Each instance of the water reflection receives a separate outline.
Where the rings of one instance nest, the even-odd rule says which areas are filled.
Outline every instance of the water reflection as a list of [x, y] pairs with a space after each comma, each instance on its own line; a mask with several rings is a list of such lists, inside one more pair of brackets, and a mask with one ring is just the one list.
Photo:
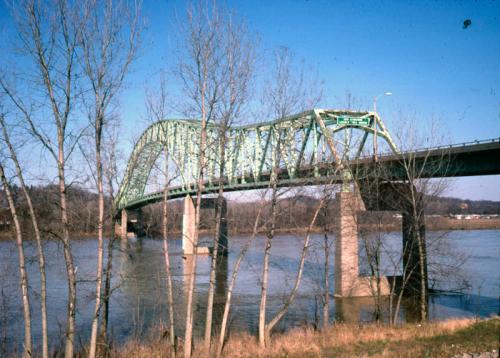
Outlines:
[[214, 324], [213, 328], [215, 331], [215, 327], [219, 327], [222, 321], [223, 314], [227, 287], [228, 275], [228, 260], [227, 256], [222, 256], [217, 259], [216, 266], [215, 294], [214, 300], [213, 315], [213, 320]]
[[[365, 317], [364, 320], [361, 314], [363, 308], [366, 313], [366, 308], [372, 306], [374, 302], [372, 298], [364, 297], [357, 298], [353, 298], [349, 299], [345, 298], [335, 298], [334, 302], [335, 306], [335, 320], [341, 322], [356, 323], [360, 321], [369, 321], [373, 319], [373, 317]], [[374, 312], [370, 309], [370, 313]]]

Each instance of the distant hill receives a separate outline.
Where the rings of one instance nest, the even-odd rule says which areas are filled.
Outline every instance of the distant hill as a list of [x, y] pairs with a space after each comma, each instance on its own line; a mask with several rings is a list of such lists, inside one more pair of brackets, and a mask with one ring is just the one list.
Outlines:
[[500, 201], [479, 200], [479, 201], [459, 199], [450, 197], [435, 197], [430, 199], [426, 211], [429, 214], [438, 214], [442, 215], [451, 214], [500, 214]]
[[[70, 230], [75, 233], [94, 233], [97, 229], [98, 208], [97, 201], [97, 194], [86, 189], [76, 186], [71, 186], [67, 188], [67, 195], [68, 213], [70, 221]], [[38, 218], [40, 227], [43, 233], [48, 233], [57, 234], [60, 230], [59, 189], [57, 185], [49, 185], [47, 186], [31, 186], [29, 190]], [[12, 189], [16, 204], [18, 213], [22, 221], [23, 230], [28, 231], [32, 229], [29, 213], [25, 197], [19, 187], [13, 186]], [[10, 222], [11, 217], [4, 191], [0, 191], [0, 230], [9, 230], [9, 225], [1, 225], [1, 223]]]
[[[430, 197], [427, 203], [426, 214], [432, 215], [465, 214], [500, 214], [500, 201], [478, 200], [479, 201], [462, 199], [450, 197]], [[299, 202], [303, 205], [313, 207], [317, 205], [319, 199], [309, 196], [302, 195], [299, 197], [295, 197], [284, 199], [284, 202], [289, 201], [293, 203]]]

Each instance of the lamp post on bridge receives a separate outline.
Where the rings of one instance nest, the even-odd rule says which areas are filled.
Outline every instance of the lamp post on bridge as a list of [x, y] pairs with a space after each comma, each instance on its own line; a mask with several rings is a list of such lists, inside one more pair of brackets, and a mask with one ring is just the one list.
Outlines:
[[[377, 149], [378, 151], [377, 142], [377, 122], [375, 117], [374, 120], [374, 133], [373, 146], [374, 156], [374, 160], [377, 161]], [[393, 92], [385, 92], [383, 93], [378, 95], [374, 97], [373, 102], [374, 113], [376, 114], [377, 112], [377, 100], [379, 97], [386, 96], [391, 96]]]

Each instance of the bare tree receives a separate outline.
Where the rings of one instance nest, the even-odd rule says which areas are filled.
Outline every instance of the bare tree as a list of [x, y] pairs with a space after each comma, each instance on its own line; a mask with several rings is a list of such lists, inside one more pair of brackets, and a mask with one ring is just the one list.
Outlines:
[[[163, 171], [164, 181], [163, 188], [162, 223], [163, 251], [165, 266], [165, 270], [167, 285], [167, 299], [169, 330], [168, 330], [171, 349], [171, 356], [175, 358], [177, 349], [175, 332], [174, 309], [173, 284], [170, 259], [170, 255], [168, 241], [169, 237], [168, 233], [169, 219], [169, 209], [168, 205], [169, 193], [169, 188], [173, 180], [177, 177], [176, 173], [171, 173], [172, 168], [168, 166], [171, 154], [168, 149], [168, 143], [163, 143], [164, 151], [164, 166]], [[166, 81], [163, 73], [161, 76], [159, 91], [155, 91], [159, 94], [155, 96], [149, 91], [147, 91], [146, 101], [147, 115], [150, 121], [158, 122], [166, 119], [167, 109], [167, 98]], [[165, 132], [163, 133], [165, 138], [173, 134]], [[174, 172], [178, 172], [179, 165], [175, 165]], [[161, 127], [163, 131], [165, 127]]]
[[14, 228], [18, 252], [18, 256], [20, 277], [20, 283], [22, 300], [24, 323], [24, 349], [23, 356], [26, 358], [33, 356], [32, 343], [32, 336], [31, 317], [29, 296], [28, 287], [29, 289], [28, 278], [26, 268], [26, 262], [23, 244], [23, 235], [13, 196], [9, 183], [5, 175], [3, 163], [0, 163], [0, 177], [14, 223]]
[[95, 308], [93, 317], [89, 350], [89, 358], [95, 358], [97, 349], [98, 323], [100, 314], [103, 264], [103, 243], [105, 210], [104, 185], [102, 151], [102, 143], [103, 129], [107, 124], [110, 107], [115, 99], [116, 95], [122, 87], [125, 77], [129, 70], [130, 65], [136, 56], [140, 29], [140, 8], [128, 5], [126, 1], [96, 0], [88, 0], [84, 5], [87, 21], [83, 24], [79, 44], [82, 50], [77, 53], [89, 87], [89, 98], [83, 97], [86, 103], [89, 120], [94, 129], [93, 135], [95, 143], [95, 179], [97, 188], [99, 212], [98, 221], [98, 241]]
[[[270, 337], [270, 333], [275, 326], [283, 317], [286, 313], [296, 297], [303, 273], [305, 261], [308, 251], [310, 245], [311, 233], [315, 225], [318, 216], [321, 210], [322, 210], [329, 195], [323, 195], [318, 203], [313, 216], [307, 230], [302, 249], [294, 285], [286, 300], [281, 308], [265, 326], [264, 331], [265, 340], [268, 344]], [[330, 184], [324, 187], [329, 188]]]
[[9, 150], [10, 157], [15, 166], [15, 170], [22, 190], [27, 202], [30, 217], [32, 224], [36, 242], [38, 255], [38, 260], [40, 276], [40, 298], [42, 334], [42, 354], [43, 358], [48, 358], [48, 341], [47, 324], [46, 291], [45, 257], [39, 226], [32, 199], [25, 182], [23, 172], [14, 147], [12, 144], [5, 120], [4, 115], [0, 113], [0, 124], [2, 128], [3, 138]]
[[[119, 155], [117, 144], [119, 134], [119, 124], [115, 122], [113, 126], [108, 125], [104, 129], [104, 133], [107, 134], [104, 138], [104, 145], [106, 149], [103, 152], [103, 174], [106, 191], [112, 206], [108, 212], [108, 218], [112, 219], [116, 211], [115, 204], [116, 188], [118, 188], [116, 181], [118, 177], [117, 163]], [[107, 248], [107, 254], [102, 301], [102, 308], [99, 342], [103, 345], [107, 346], [107, 336], [109, 317], [109, 306], [112, 290], [111, 285], [113, 262], [113, 246], [116, 239], [116, 235], [112, 234], [108, 241]], [[111, 227], [110, 232], [115, 228]], [[111, 219], [110, 224], [113, 225]]]
[[[372, 210], [394, 210], [402, 213], [403, 243], [401, 253], [394, 253], [385, 244], [382, 221], [387, 220], [387, 216], [383, 214], [375, 214], [375, 219], [368, 223], [371, 227], [365, 239], [365, 245], [368, 263], [372, 272], [378, 279], [372, 282], [378, 285], [380, 281], [380, 255], [384, 254], [389, 258], [395, 276], [401, 271], [401, 277], [391, 287], [391, 294], [389, 300], [391, 323], [396, 322], [404, 295], [409, 296], [418, 303], [420, 320], [426, 320], [428, 315], [427, 307], [428, 285], [428, 244], [425, 231], [425, 209], [429, 200], [442, 194], [450, 182], [445, 178], [432, 178], [437, 174], [444, 177], [449, 172], [450, 160], [447, 152], [443, 150], [441, 155], [432, 155], [428, 150], [419, 150], [419, 147], [431, 147], [441, 140], [442, 136], [433, 123], [421, 133], [413, 124], [416, 120], [405, 121], [405, 115], [400, 113], [400, 125], [395, 137], [402, 152], [398, 163], [394, 166], [388, 165], [383, 156], [361, 174], [361, 188], [365, 201]], [[380, 287], [372, 287], [377, 304], [380, 316]], [[399, 175], [394, 174], [399, 170]]]
[[[263, 269], [261, 283], [261, 297], [259, 309], [259, 343], [261, 347], [264, 347], [266, 343], [266, 316], [267, 294], [269, 275], [269, 266], [270, 252], [272, 245], [272, 241], [275, 232], [277, 211], [276, 209], [278, 197], [277, 178], [279, 167], [275, 164], [273, 167], [270, 183], [271, 187], [271, 207], [270, 220], [266, 232], [266, 242], [264, 252]], [[272, 155], [276, 164], [277, 162], [279, 148], [274, 148]]]
[[199, 134], [198, 149], [197, 176], [195, 211], [195, 229], [193, 242], [194, 257], [191, 261], [187, 295], [184, 357], [190, 357], [192, 353], [193, 313], [193, 299], [196, 277], [198, 236], [200, 220], [201, 196], [203, 192], [206, 163], [207, 137], [207, 125], [215, 120], [216, 108], [221, 96], [221, 84], [217, 73], [220, 69], [219, 65], [223, 56], [221, 34], [218, 30], [220, 22], [220, 15], [215, 7], [209, 8], [200, 2], [196, 6], [188, 8], [187, 19], [181, 26], [182, 30], [182, 48], [186, 48], [185, 56], [180, 60], [178, 69], [176, 73], [182, 84], [183, 92], [187, 100], [185, 112], [188, 116], [200, 118], [201, 122]]
[[329, 325], [330, 295], [330, 287], [329, 283], [330, 277], [330, 252], [332, 243], [329, 236], [330, 232], [330, 228], [328, 222], [327, 216], [329, 212], [329, 205], [331, 201], [331, 190], [327, 190], [327, 188], [324, 188], [323, 193], [325, 200], [323, 207], [323, 254], [324, 258], [323, 279], [323, 292], [322, 296], [323, 310], [323, 329], [326, 330]]
[[448, 173], [450, 161], [446, 152], [437, 158], [429, 156], [429, 152], [422, 154], [416, 150], [419, 143], [423, 142], [428, 146], [432, 146], [434, 142], [440, 140], [433, 123], [424, 141], [418, 136], [422, 136], [412, 124], [402, 133], [397, 135], [401, 144], [401, 149], [405, 152], [400, 161], [400, 165], [403, 169], [404, 176], [402, 185], [393, 186], [399, 197], [403, 216], [403, 234], [409, 238], [404, 244], [403, 263], [407, 270], [414, 270], [413, 274], [408, 277], [408, 287], [411, 294], [418, 294], [420, 318], [424, 322], [428, 316], [427, 306], [428, 286], [427, 253], [427, 243], [425, 231], [425, 212], [426, 202], [433, 196], [438, 196], [445, 190], [448, 182], [443, 178], [435, 180], [431, 178], [437, 173]]
[[227, 236], [227, 232], [221, 232], [222, 224], [227, 221], [224, 205], [224, 179], [226, 172], [226, 148], [230, 129], [241, 116], [248, 101], [250, 85], [254, 64], [254, 41], [249, 37], [248, 32], [244, 24], [240, 23], [230, 14], [221, 11], [219, 23], [217, 29], [220, 33], [221, 59], [216, 70], [219, 78], [214, 78], [220, 85], [220, 102], [218, 106], [215, 121], [218, 128], [218, 136], [217, 141], [219, 158], [218, 189], [217, 203], [215, 207], [216, 217], [209, 285], [205, 326], [205, 350], [209, 352], [211, 342], [213, 307], [215, 288], [216, 273], [219, 257], [227, 255], [227, 237], [224, 237], [223, 243], [219, 242], [220, 236]]
[[[72, 114], [75, 104], [75, 96], [78, 96], [76, 53], [84, 16], [80, 11], [80, 4], [62, 0], [43, 4], [34, 0], [24, 0], [12, 9], [16, 22], [21, 45], [20, 51], [29, 61], [27, 78], [32, 81], [23, 85], [29, 88], [35, 87], [39, 92], [31, 91], [31, 93], [39, 93], [42, 100], [38, 102], [33, 97], [31, 105], [26, 105], [25, 100], [30, 98], [29, 94], [25, 96], [17, 95], [16, 90], [3, 79], [0, 84], [12, 102], [20, 111], [30, 132], [48, 152], [57, 165], [57, 175], [59, 183], [60, 215], [63, 247], [68, 281], [68, 300], [65, 357], [73, 357], [74, 349], [76, 305], [76, 276], [69, 234], [69, 223], [66, 184], [66, 165], [80, 136], [79, 128], [73, 125]], [[42, 120], [48, 113], [52, 114], [48, 122]]]
[[173, 287], [171, 268], [168, 243], [168, 201], [170, 181], [168, 173], [168, 158], [169, 160], [168, 150], [165, 150], [165, 180], [163, 202], [163, 218], [162, 222], [163, 244], [163, 250], [167, 283], [167, 300], [169, 316], [169, 337], [171, 349], [171, 356], [175, 358], [177, 349], [175, 333]]
[[[304, 80], [304, 74], [301, 69], [295, 75], [294, 60], [293, 56], [287, 48], [280, 48], [275, 54], [275, 61], [271, 79], [267, 85], [263, 102], [267, 105], [269, 113], [278, 120], [285, 118], [294, 113], [298, 113], [309, 107], [313, 107], [319, 100], [321, 96], [321, 86], [310, 86]], [[282, 158], [282, 129], [276, 124], [274, 139], [272, 146], [270, 187], [271, 185], [271, 203], [270, 222], [267, 231], [267, 237], [265, 246], [261, 286], [261, 300], [259, 310], [259, 344], [264, 348], [270, 331], [283, 314], [279, 314], [266, 326], [267, 291], [269, 276], [269, 257], [276, 226], [276, 214], [278, 198], [278, 175]], [[299, 269], [299, 283], [301, 273]]]
[[217, 349], [216, 356], [220, 357], [222, 353], [226, 337], [226, 332], [229, 318], [229, 314], [232, 300], [232, 294], [235, 287], [238, 273], [242, 262], [247, 252], [261, 228], [262, 228], [261, 215], [265, 205], [265, 191], [261, 198], [258, 211], [254, 222], [253, 231], [250, 239], [246, 241], [237, 258], [233, 268], [230, 282], [227, 290], [222, 321]]

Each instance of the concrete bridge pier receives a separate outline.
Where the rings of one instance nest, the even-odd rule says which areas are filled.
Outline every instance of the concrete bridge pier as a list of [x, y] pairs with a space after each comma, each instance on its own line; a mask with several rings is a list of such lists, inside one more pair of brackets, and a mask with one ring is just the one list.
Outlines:
[[[426, 238], [424, 206], [422, 193], [417, 192], [416, 188], [407, 183], [395, 183], [391, 182], [382, 184], [379, 190], [381, 199], [380, 204], [386, 210], [394, 210], [399, 211], [402, 215], [402, 235], [403, 267], [406, 284], [404, 286], [404, 295], [407, 296], [417, 298], [423, 294], [427, 297], [428, 287]], [[424, 285], [422, 290], [422, 280]]]
[[184, 202], [183, 222], [182, 227], [182, 247], [184, 255], [192, 255], [194, 252], [195, 226], [195, 209], [194, 204], [192, 199], [189, 195], [185, 197]]
[[128, 214], [125, 208], [120, 211], [120, 219], [115, 219], [114, 226], [114, 230], [115, 236], [119, 237], [121, 240], [125, 241], [127, 240], [128, 224]]
[[142, 209], [138, 209], [131, 211], [127, 211], [126, 209], [122, 209], [120, 213], [120, 220], [115, 220], [115, 235], [119, 237], [123, 242], [127, 241], [129, 237], [139, 236], [144, 234]]
[[359, 270], [358, 220], [358, 214], [366, 210], [361, 196], [356, 192], [338, 192], [336, 196], [334, 203], [336, 239], [335, 244], [334, 271], [334, 293], [336, 297], [363, 297], [372, 296], [377, 293], [377, 287], [380, 287], [380, 295], [388, 295], [390, 292], [389, 284], [386, 277], [380, 277], [380, 285], [377, 285], [377, 277], [359, 277]]
[[227, 211], [227, 203], [225, 199], [223, 199], [221, 207], [217, 209], [221, 211], [221, 220], [219, 232], [218, 245], [218, 256], [227, 257], [228, 253], [228, 234]]
[[404, 278], [401, 276], [393, 278], [396, 285], [396, 291], [400, 291], [403, 279], [406, 282], [403, 287], [405, 296], [416, 297], [420, 297], [422, 293], [422, 279], [424, 282], [424, 294], [427, 295], [428, 285], [427, 262], [425, 221], [422, 193], [418, 193], [415, 187], [412, 188], [410, 184], [402, 182], [385, 182], [381, 183], [365, 183], [359, 186], [370, 188], [376, 187], [373, 192], [367, 191], [362, 195], [365, 203], [370, 210], [396, 211], [402, 214], [402, 249]]
[[[194, 242], [196, 229], [195, 220], [196, 211], [193, 199], [189, 195], [184, 198], [184, 208], [182, 230], [182, 246], [184, 255], [190, 255], [195, 254]], [[202, 198], [201, 203], [201, 209], [214, 209], [221, 210], [221, 224], [219, 234], [217, 256], [227, 256], [228, 240], [227, 211], [227, 203], [225, 199], [223, 199], [222, 205], [219, 209], [218, 198]], [[211, 249], [207, 247], [202, 247], [198, 246], [197, 249], [196, 254], [210, 254]]]

